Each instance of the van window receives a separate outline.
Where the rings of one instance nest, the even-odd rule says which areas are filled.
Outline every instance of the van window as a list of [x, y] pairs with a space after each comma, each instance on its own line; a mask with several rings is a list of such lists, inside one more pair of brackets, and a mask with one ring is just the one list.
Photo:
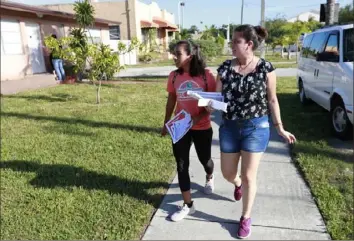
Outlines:
[[329, 37], [324, 51], [327, 52], [335, 53], [336, 55], [340, 54], [338, 52], [338, 35], [334, 34], [331, 34]]
[[326, 38], [327, 34], [326, 32], [322, 32], [318, 33], [315, 33], [311, 43], [308, 55], [308, 58], [315, 59], [316, 59], [318, 53], [321, 52], [322, 52], [324, 43]]
[[304, 40], [302, 49], [301, 56], [307, 58], [308, 56], [309, 51], [310, 47], [309, 49], [311, 42], [312, 38], [313, 40], [313, 35], [310, 35], [306, 36]]
[[354, 29], [352, 28], [350, 29], [348, 29], [344, 30], [343, 41], [343, 61], [346, 62], [353, 62], [354, 60]]
[[317, 59], [318, 61], [335, 62], [339, 62], [339, 55], [338, 34], [334, 33], [331, 33], [329, 36], [327, 41], [323, 52], [319, 54], [318, 58]]

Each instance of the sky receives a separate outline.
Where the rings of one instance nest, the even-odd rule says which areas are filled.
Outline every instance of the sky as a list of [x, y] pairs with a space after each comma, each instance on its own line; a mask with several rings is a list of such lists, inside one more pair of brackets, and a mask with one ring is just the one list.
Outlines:
[[[238, 24], [241, 22], [241, 6], [242, 0], [182, 0], [185, 2], [183, 22], [184, 28], [188, 28], [192, 25], [196, 25], [199, 29], [204, 30], [205, 25], [209, 26], [213, 24], [220, 26], [229, 22], [231, 23]], [[326, 3], [326, 0], [265, 0], [266, 9], [265, 14], [265, 18], [273, 18], [277, 16], [282, 16], [289, 18], [296, 16], [297, 14], [311, 10], [320, 10], [320, 3]], [[256, 25], [260, 23], [261, 5], [261, 0], [244, 0], [243, 23], [246, 23]], [[155, 0], [161, 8], [166, 10], [175, 14], [176, 23], [178, 23], [178, 4], [179, 0]], [[76, 0], [9, 0], [11, 1], [20, 3], [37, 5], [44, 4], [73, 3]], [[336, 3], [340, 3], [340, 6], [344, 6], [347, 4], [353, 4], [353, 0], [336, 0]], [[139, 0], [142, 2], [151, 3], [151, 0]], [[109, 1], [107, 0], [98, 0], [101, 1]]]

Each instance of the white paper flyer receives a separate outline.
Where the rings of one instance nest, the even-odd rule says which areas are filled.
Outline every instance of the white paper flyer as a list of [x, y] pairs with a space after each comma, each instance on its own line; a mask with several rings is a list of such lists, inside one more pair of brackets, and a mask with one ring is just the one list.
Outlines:
[[227, 103], [224, 103], [223, 100], [224, 100], [222, 94], [219, 92], [207, 92], [191, 91], [187, 91], [187, 95], [188, 95], [196, 99], [198, 99], [198, 106], [204, 107], [208, 106], [209, 102], [211, 102], [211, 106], [213, 109], [222, 111], [226, 113], [227, 111]]
[[172, 138], [172, 140], [174, 144], [180, 140], [189, 130], [192, 126], [192, 119], [190, 114], [183, 110], [182, 110], [178, 113], [168, 122], [165, 125], [168, 131]]

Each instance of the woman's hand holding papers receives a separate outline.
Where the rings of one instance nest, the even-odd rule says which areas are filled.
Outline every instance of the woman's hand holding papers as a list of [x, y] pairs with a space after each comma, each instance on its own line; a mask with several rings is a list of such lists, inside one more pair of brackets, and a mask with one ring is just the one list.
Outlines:
[[206, 110], [210, 113], [214, 112], [216, 110], [212, 108], [211, 105], [212, 105], [211, 100], [208, 102], [208, 106], [205, 107]]

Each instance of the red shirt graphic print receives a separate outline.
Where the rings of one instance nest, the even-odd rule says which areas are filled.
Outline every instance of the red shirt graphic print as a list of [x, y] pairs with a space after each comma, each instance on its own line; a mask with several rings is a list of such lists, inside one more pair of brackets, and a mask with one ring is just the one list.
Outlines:
[[[206, 69], [205, 72], [205, 77], [208, 84], [208, 88], [206, 91], [206, 85], [203, 76], [191, 77], [188, 73], [178, 74], [177, 75], [173, 84], [173, 80], [175, 75], [175, 71], [171, 72], [168, 79], [167, 88], [167, 92], [176, 94], [177, 98], [177, 105], [175, 110], [175, 114], [182, 110], [182, 109], [189, 113], [193, 117], [199, 115], [204, 109], [204, 107], [198, 107], [198, 100], [195, 99], [187, 95], [187, 91], [203, 91], [214, 92], [216, 87], [216, 82], [214, 77], [210, 70]], [[203, 130], [211, 128], [210, 118], [210, 114], [207, 114], [195, 125], [191, 129], [198, 130]]]

